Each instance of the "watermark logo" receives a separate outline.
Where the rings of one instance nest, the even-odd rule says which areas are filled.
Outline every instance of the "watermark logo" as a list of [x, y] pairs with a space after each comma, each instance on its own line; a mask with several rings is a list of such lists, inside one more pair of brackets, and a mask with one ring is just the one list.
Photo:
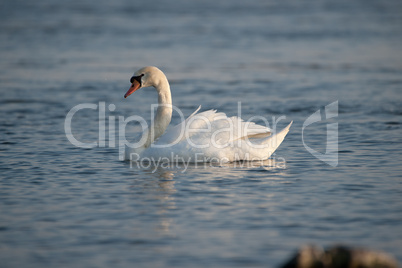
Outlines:
[[304, 132], [307, 127], [315, 123], [338, 117], [338, 101], [336, 101], [327, 105], [322, 109], [318, 110], [308, 117], [303, 124], [302, 129], [302, 141], [304, 146], [306, 150], [318, 159], [328, 164], [333, 167], [336, 167], [338, 164], [338, 123], [331, 123], [327, 124], [326, 143], [326, 149], [324, 153], [319, 152], [313, 149], [307, 145], [304, 139]]
[[[134, 153], [141, 152], [142, 148], [146, 149], [150, 148], [163, 151], [168, 150], [179, 143], [183, 143], [187, 144], [186, 151], [196, 149], [193, 153], [207, 151], [217, 152], [229, 148], [239, 148], [246, 147], [256, 150], [263, 150], [270, 146], [276, 148], [281, 142], [274, 139], [268, 143], [262, 142], [258, 139], [266, 138], [276, 132], [278, 123], [286, 118], [285, 116], [273, 117], [271, 123], [267, 118], [260, 116], [254, 116], [245, 121], [241, 120], [241, 102], [238, 103], [238, 116], [228, 117], [224, 114], [212, 110], [200, 113], [196, 112], [190, 116], [186, 118], [180, 109], [172, 105], [151, 105], [151, 118], [155, 118], [149, 123], [139, 115], [132, 115], [128, 117], [111, 115], [107, 116], [107, 113], [115, 111], [116, 107], [113, 103], [106, 106], [106, 102], [99, 102], [98, 104], [86, 103], [76, 105], [67, 113], [64, 124], [65, 132], [67, 138], [74, 146], [82, 148], [107, 147], [115, 148], [117, 143], [119, 154], [119, 160], [130, 159], [125, 151], [132, 152], [127, 149], [134, 149]], [[79, 112], [82, 110], [97, 110], [98, 120], [98, 140], [91, 142], [83, 142], [74, 137], [72, 129], [72, 123], [74, 118], [79, 118]], [[175, 126], [167, 132], [169, 137], [164, 139], [163, 143], [152, 142], [162, 135], [170, 120], [169, 116], [168, 121], [160, 120], [158, 110], [167, 108], [162, 113], [174, 113], [179, 116], [181, 123]], [[141, 131], [137, 133], [137, 139], [133, 142], [129, 142], [126, 133], [126, 128], [129, 123], [133, 123], [141, 127]], [[221, 162], [233, 161], [224, 156]], [[244, 156], [238, 156], [240, 160], [245, 159]], [[259, 126], [253, 122], [259, 120]], [[133, 136], [136, 134], [131, 132], [129, 136]], [[118, 133], [116, 141], [116, 129]], [[165, 124], [162, 128], [160, 124]]]
[[[180, 109], [172, 105], [167, 108], [180, 117], [181, 123], [174, 127], [174, 133], [169, 132], [172, 138], [168, 143], [153, 143], [154, 135], [161, 135], [161, 133], [153, 133], [153, 120], [149, 123], [144, 118], [137, 115], [132, 115], [128, 117], [112, 115], [116, 108], [114, 104], [106, 105], [105, 101], [98, 103], [85, 103], [76, 105], [67, 113], [64, 124], [66, 137], [75, 147], [86, 148], [103, 147], [118, 148], [119, 160], [129, 159], [137, 163], [135, 165], [149, 163], [153, 165], [172, 166], [171, 162], [189, 163], [214, 162], [210, 159], [198, 161], [202, 157], [207, 157], [196, 153], [210, 150], [217, 152], [230, 148], [240, 148], [244, 146], [250, 147], [256, 151], [264, 149], [264, 146], [272, 146], [272, 154], [282, 141], [274, 139], [268, 144], [256, 142], [266, 138], [273, 134], [277, 133], [277, 126], [280, 121], [286, 119], [286, 116], [274, 117], [270, 120], [262, 116], [254, 116], [245, 121], [241, 120], [241, 102], [238, 103], [237, 117], [228, 117], [224, 114], [213, 111], [209, 113], [200, 113], [194, 112], [195, 116], [185, 117]], [[338, 166], [338, 123], [327, 123], [325, 152], [320, 152], [310, 147], [305, 140], [305, 129], [319, 122], [338, 117], [338, 100], [315, 112], [304, 121], [302, 128], [302, 142], [306, 150], [318, 159], [334, 167]], [[81, 110], [92, 110], [98, 116], [98, 138], [91, 142], [83, 142], [73, 136], [72, 125], [73, 120], [79, 120], [79, 114]], [[188, 158], [180, 158], [181, 156], [167, 154], [159, 159], [144, 159], [136, 149], [144, 147], [167, 152], [174, 146], [183, 141], [187, 144], [187, 152], [182, 153]], [[233, 150], [233, 154], [237, 154], [238, 159], [228, 159], [225, 154], [216, 161], [222, 163], [240, 160], [258, 161], [262, 157], [247, 156], [240, 151]], [[125, 135], [128, 123], [134, 123], [143, 130], [137, 133], [139, 137], [133, 142], [129, 142], [126, 137], [134, 134]], [[155, 110], [159, 109], [160, 105], [151, 105], [151, 118], [155, 118]], [[277, 162], [286, 163], [284, 158]], [[286, 167], [286, 164], [281, 164], [280, 167]], [[259, 126], [253, 122], [258, 120]], [[205, 137], [202, 139], [196, 139], [201, 136]], [[127, 149], [134, 149], [134, 151], [127, 151]], [[193, 153], [189, 159], [189, 152]], [[213, 125], [220, 121], [219, 125]]]

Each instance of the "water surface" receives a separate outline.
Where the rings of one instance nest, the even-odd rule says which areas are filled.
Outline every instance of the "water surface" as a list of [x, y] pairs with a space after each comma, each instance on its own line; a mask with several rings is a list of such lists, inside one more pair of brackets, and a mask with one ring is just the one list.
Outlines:
[[[386, 251], [402, 262], [402, 170], [401, 166], [402, 66], [402, 7], [400, 1], [231, 1], [178, 1], [171, 3], [156, 0], [138, 3], [130, 1], [6, 1], [0, 5], [0, 171], [0, 255], [3, 267], [277, 267], [301, 244], [314, 243], [323, 246], [341, 243]], [[156, 94], [151, 90], [138, 91], [127, 99], [123, 98], [133, 71], [147, 65], [156, 65], [166, 73], [171, 83], [174, 104], [188, 116], [201, 104], [203, 110], [214, 108], [231, 115], [236, 115], [239, 100], [245, 120], [257, 114], [269, 118], [287, 117], [278, 123], [280, 129], [293, 119], [291, 131], [270, 161], [261, 166], [181, 166], [140, 168], [118, 160], [118, 147], [85, 149], [73, 146], [65, 136], [64, 117], [73, 106], [83, 103], [115, 105], [115, 111], [107, 110], [106, 121], [112, 116], [140, 115], [149, 120], [151, 113], [150, 105], [156, 102]], [[304, 130], [304, 142], [316, 151], [325, 152], [327, 124], [338, 123], [339, 150], [337, 167], [333, 167], [311, 155], [302, 143], [303, 123], [311, 114], [337, 100], [339, 105], [339, 116], [313, 124]], [[73, 122], [73, 135], [83, 143], [98, 140], [98, 111], [88, 109], [79, 113]], [[176, 114], [172, 121], [177, 123], [181, 120]], [[116, 141], [119, 133], [111, 132]], [[107, 131], [106, 146], [110, 137]]]

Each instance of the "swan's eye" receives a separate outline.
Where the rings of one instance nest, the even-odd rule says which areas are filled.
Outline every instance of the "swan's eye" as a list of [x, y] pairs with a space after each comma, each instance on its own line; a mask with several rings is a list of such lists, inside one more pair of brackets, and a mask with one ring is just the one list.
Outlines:
[[138, 76], [134, 76], [130, 78], [130, 83], [133, 83], [134, 81], [135, 80], [141, 84], [142, 84], [141, 77], [145, 76], [143, 75], [145, 74], [142, 74]]

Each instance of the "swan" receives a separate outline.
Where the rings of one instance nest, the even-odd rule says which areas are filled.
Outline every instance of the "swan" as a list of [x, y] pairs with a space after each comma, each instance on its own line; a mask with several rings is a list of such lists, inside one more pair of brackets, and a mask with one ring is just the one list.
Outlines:
[[173, 109], [170, 86], [166, 76], [161, 70], [153, 66], [149, 66], [140, 69], [134, 73], [130, 80], [131, 86], [124, 96], [126, 98], [139, 89], [147, 87], [154, 87], [158, 94], [158, 107], [154, 118], [149, 127], [145, 128], [136, 146], [129, 146], [125, 151], [125, 160], [137, 161], [145, 158], [149, 160], [162, 159], [170, 161], [201, 162], [220, 162], [224, 163], [238, 161], [267, 160], [282, 142], [288, 132], [292, 122], [278, 133], [274, 134], [270, 128], [250, 122], [245, 122], [239, 117], [228, 117], [223, 113], [212, 110], [205, 111], [199, 113], [200, 107], [186, 119], [177, 125], [166, 130], [171, 121]]

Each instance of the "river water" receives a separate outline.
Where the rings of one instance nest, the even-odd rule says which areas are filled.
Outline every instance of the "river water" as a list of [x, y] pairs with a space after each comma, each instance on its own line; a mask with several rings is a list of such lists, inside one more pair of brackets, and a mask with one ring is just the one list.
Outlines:
[[[347, 0], [309, 1], [181, 1], [169, 2], [158, 0], [145, 1], [34, 1], [4, 0], [0, 7], [0, 267], [277, 267], [297, 248], [305, 243], [327, 246], [339, 243], [385, 251], [402, 261], [402, 170], [401, 166], [402, 82], [402, 5], [400, 1], [351, 1]], [[187, 117], [202, 104], [202, 110], [213, 109], [235, 116], [241, 106], [241, 117], [261, 123], [264, 116], [281, 128], [294, 121], [288, 136], [269, 161], [257, 164], [142, 166], [119, 160], [119, 140], [118, 117], [136, 115], [149, 119], [157, 96], [153, 90], [140, 90], [127, 99], [123, 98], [133, 71], [149, 64], [163, 69], [171, 83], [173, 102]], [[99, 137], [99, 111], [105, 106], [105, 147], [77, 148], [66, 137], [64, 125], [67, 113], [78, 104], [96, 105], [77, 112], [72, 121], [72, 133], [77, 140], [86, 143], [96, 142]], [[327, 136], [334, 143], [339, 147], [336, 151], [327, 150]], [[128, 124], [126, 136], [138, 129], [138, 124]], [[174, 113], [172, 123], [180, 123], [180, 117]]]

